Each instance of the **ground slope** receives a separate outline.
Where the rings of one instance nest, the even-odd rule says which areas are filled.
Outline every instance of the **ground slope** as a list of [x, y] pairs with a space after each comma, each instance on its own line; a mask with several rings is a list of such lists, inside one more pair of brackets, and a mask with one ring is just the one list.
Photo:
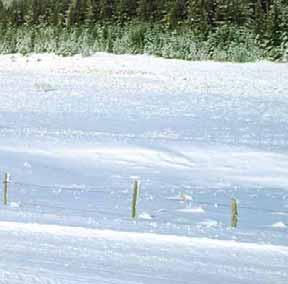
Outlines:
[[[3, 247], [0, 282], [7, 283], [99, 283], [215, 283], [215, 279], [221, 283], [286, 283], [288, 204], [288, 100], [288, 65], [264, 62], [252, 64], [239, 64], [167, 60], [145, 56], [122, 56], [98, 54], [88, 58], [62, 58], [51, 55], [35, 55], [27, 57], [9, 55], [0, 57], [0, 83], [1, 93], [0, 116], [0, 173], [10, 172], [9, 205], [0, 209], [0, 228]], [[142, 186], [137, 220], [130, 219], [131, 187], [134, 178], [141, 179]], [[238, 229], [230, 229], [230, 201], [231, 197], [238, 198], [240, 215]]]

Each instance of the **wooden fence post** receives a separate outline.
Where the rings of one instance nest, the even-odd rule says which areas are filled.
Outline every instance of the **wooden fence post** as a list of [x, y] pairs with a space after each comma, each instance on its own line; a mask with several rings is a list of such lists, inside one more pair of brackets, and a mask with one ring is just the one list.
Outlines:
[[8, 189], [9, 179], [10, 177], [8, 173], [5, 173], [4, 178], [4, 183], [3, 181], [4, 186], [3, 191], [3, 204], [6, 205], [8, 204]]
[[231, 204], [231, 226], [232, 228], [236, 228], [238, 224], [238, 215], [239, 217], [238, 211], [238, 207], [237, 200], [233, 198], [232, 197]]
[[131, 216], [132, 218], [136, 218], [137, 214], [137, 202], [139, 195], [140, 184], [139, 183], [137, 180], [135, 180], [133, 186], [133, 192], [132, 205], [132, 209]]

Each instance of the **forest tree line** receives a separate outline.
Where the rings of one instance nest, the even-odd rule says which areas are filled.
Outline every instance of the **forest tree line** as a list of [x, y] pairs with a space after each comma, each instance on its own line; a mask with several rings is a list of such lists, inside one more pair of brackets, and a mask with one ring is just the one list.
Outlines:
[[212, 30], [216, 27], [223, 24], [246, 25], [258, 32], [262, 32], [266, 30], [273, 29], [278, 31], [287, 28], [288, 24], [288, 0], [0, 0], [0, 22], [16, 25], [45, 23], [56, 25], [63, 24], [68, 25], [108, 21], [111, 21], [123, 23], [128, 21], [135, 20], [153, 23], [161, 23], [166, 25], [171, 28], [176, 28], [183, 25], [188, 26], [192, 29], [204, 31]]
[[[288, 0], [0, 0], [0, 25], [3, 27], [40, 26], [66, 27], [79, 27], [92, 26], [95, 24], [124, 26], [133, 23], [157, 26], [162, 30], [173, 31], [187, 31], [191, 32], [204, 40], [212, 33], [216, 32], [220, 29], [232, 27], [234, 29], [241, 29], [253, 34], [258, 42], [271, 48], [283, 46], [283, 42], [288, 42]], [[225, 32], [219, 35], [225, 37]]]

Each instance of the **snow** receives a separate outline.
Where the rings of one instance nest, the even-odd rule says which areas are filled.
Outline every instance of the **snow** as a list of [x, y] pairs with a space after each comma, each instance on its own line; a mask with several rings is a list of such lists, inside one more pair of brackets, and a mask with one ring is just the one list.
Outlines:
[[278, 223], [274, 223], [272, 226], [272, 227], [277, 228], [282, 228], [283, 229], [288, 227], [282, 222], [276, 222]]
[[174, 196], [168, 197], [169, 200], [184, 201], [191, 201], [192, 199], [193, 198], [189, 195], [182, 193], [176, 196]]
[[[147, 56], [113, 55], [101, 53], [86, 58], [78, 56], [64, 58], [47, 54], [26, 56], [0, 55], [0, 83], [1, 93], [0, 116], [0, 173], [10, 172], [11, 176], [9, 187], [9, 206], [0, 208], [0, 238], [2, 245], [0, 265], [0, 283], [216, 283], [275, 284], [287, 283], [288, 237], [288, 82], [288, 65], [265, 62], [241, 64], [168, 60]], [[137, 219], [131, 220], [132, 185], [135, 179], [142, 181]], [[237, 198], [239, 207], [239, 220], [237, 229], [230, 229], [230, 198]]]
[[139, 216], [140, 219], [144, 219], [149, 220], [153, 219], [153, 215], [152, 217], [149, 213], [145, 212], [142, 212]]
[[[63, 226], [8, 222], [0, 222], [0, 237], [1, 241], [5, 240], [4, 250], [2, 249], [2, 259], [6, 260], [5, 267], [0, 266], [1, 275], [3, 283], [52, 283], [122, 283], [209, 283], [217, 278], [222, 283], [263, 283], [284, 283], [288, 276], [287, 269], [288, 251], [287, 247], [269, 245], [216, 240], [144, 233], [134, 233]], [[27, 256], [23, 262], [16, 262], [15, 252]], [[14, 274], [8, 272], [10, 267], [14, 269]], [[270, 266], [265, 266], [268, 261]]]
[[208, 228], [215, 227], [219, 226], [218, 222], [215, 220], [207, 219], [209, 220], [206, 220], [199, 222], [199, 225], [201, 226], [210, 227]]
[[191, 213], [205, 213], [205, 210], [201, 207], [197, 207], [193, 208], [189, 208], [179, 209], [178, 212]]

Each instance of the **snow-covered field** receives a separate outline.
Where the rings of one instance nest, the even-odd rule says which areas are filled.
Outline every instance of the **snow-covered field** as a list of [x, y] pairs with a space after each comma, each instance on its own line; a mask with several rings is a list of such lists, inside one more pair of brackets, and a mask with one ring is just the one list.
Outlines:
[[[168, 60], [143, 56], [97, 54], [87, 58], [77, 57], [63, 58], [50, 55], [15, 56], [10, 55], [0, 56], [0, 173], [10, 172], [11, 176], [9, 187], [9, 206], [0, 206], [0, 283], [216, 283], [288, 284], [288, 65], [264, 62], [253, 64], [238, 64]], [[141, 194], [138, 206], [138, 219], [130, 220], [132, 184], [135, 178], [141, 180]], [[230, 229], [230, 198], [236, 198], [239, 203], [239, 225], [237, 229]]]

